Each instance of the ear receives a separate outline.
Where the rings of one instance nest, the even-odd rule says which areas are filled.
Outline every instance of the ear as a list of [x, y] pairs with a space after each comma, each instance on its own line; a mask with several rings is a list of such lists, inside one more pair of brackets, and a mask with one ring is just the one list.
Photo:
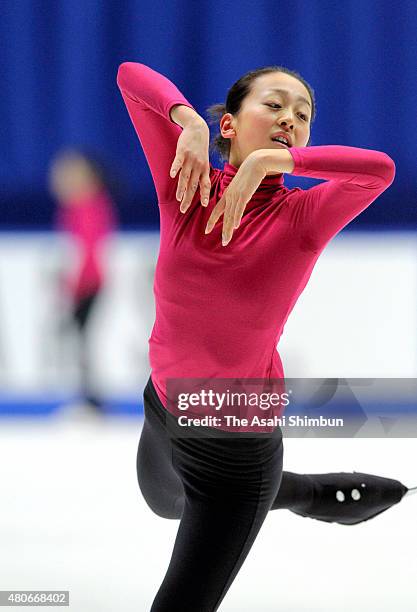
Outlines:
[[225, 113], [222, 117], [219, 124], [221, 134], [223, 138], [229, 139], [236, 135], [236, 132], [234, 128], [234, 116], [230, 113]]

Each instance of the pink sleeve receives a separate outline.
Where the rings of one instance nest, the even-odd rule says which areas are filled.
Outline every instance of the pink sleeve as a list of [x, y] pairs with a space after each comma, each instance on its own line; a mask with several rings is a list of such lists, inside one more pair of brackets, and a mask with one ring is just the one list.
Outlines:
[[181, 104], [193, 108], [173, 83], [161, 74], [140, 63], [126, 62], [119, 66], [117, 78], [117, 83], [120, 89], [129, 114], [138, 136], [151, 171], [159, 202], [175, 201], [175, 195], [178, 178], [173, 179], [169, 176], [169, 171], [175, 156], [177, 143], [182, 128], [173, 122], [169, 116], [170, 109], [176, 104]]
[[306, 190], [296, 190], [291, 197], [289, 211], [295, 226], [302, 228], [304, 236], [311, 242], [314, 249], [322, 248], [326, 243], [376, 199], [393, 181], [395, 174], [395, 164], [387, 154], [377, 151], [338, 145], [328, 145], [309, 147], [296, 147], [288, 149], [293, 158], [295, 165], [292, 174], [326, 180], [327, 181]]

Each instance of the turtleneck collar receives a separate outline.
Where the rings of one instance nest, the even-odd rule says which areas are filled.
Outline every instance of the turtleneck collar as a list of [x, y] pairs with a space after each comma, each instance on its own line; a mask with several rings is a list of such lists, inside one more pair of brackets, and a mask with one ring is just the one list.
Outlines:
[[[255, 202], [257, 203], [269, 200], [279, 188], [284, 187], [284, 177], [282, 173], [280, 174], [265, 176], [257, 189], [251, 198], [251, 202]], [[238, 168], [227, 162], [225, 162], [221, 180], [221, 195], [237, 173]]]

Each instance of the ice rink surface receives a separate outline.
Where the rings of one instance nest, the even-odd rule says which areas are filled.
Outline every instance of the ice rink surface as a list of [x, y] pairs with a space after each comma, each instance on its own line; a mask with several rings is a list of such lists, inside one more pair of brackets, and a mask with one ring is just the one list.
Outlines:
[[[141, 497], [136, 478], [136, 452], [143, 420], [134, 417], [99, 419], [87, 416], [67, 416], [32, 421], [4, 419], [0, 422], [1, 545], [0, 590], [70, 590], [70, 610], [77, 612], [148, 612], [167, 568], [178, 524], [155, 516]], [[220, 612], [393, 612], [415, 612], [417, 608], [417, 495], [412, 495], [375, 519], [356, 526], [328, 524], [297, 516], [286, 510], [274, 511], [269, 514], [243, 566], [220, 607]], [[284, 468], [304, 474], [354, 470], [398, 479], [409, 487], [417, 485], [417, 447], [415, 439], [285, 439]]]

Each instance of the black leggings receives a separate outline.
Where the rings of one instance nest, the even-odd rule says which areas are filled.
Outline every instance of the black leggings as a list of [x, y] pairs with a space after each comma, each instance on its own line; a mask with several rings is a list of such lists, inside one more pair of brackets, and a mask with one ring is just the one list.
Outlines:
[[99, 294], [99, 290], [96, 291], [80, 299], [74, 306], [72, 317], [75, 324], [78, 330], [79, 334], [78, 356], [81, 376], [80, 384], [82, 397], [94, 408], [101, 408], [101, 402], [94, 390], [94, 385], [92, 384], [91, 367], [89, 352], [89, 338], [88, 334], [91, 317], [94, 311]]
[[[397, 481], [359, 473], [301, 475], [283, 471], [283, 442], [280, 427], [274, 433], [255, 437], [233, 437], [230, 433], [204, 428], [202, 437], [177, 437], [169, 434], [167, 426], [183, 430], [161, 404], [150, 378], [144, 391], [144, 422], [137, 455], [137, 470], [140, 489], [149, 507], [159, 516], [170, 519], [181, 519], [168, 569], [154, 601], [150, 612], [215, 612], [220, 605], [249, 552], [269, 510], [286, 508], [300, 515], [325, 521], [353, 524], [372, 518], [400, 500], [408, 488]], [[360, 499], [354, 499], [353, 490], [359, 491]], [[199, 428], [194, 427], [193, 431], [197, 436]], [[345, 498], [342, 502], [340, 492]]]

